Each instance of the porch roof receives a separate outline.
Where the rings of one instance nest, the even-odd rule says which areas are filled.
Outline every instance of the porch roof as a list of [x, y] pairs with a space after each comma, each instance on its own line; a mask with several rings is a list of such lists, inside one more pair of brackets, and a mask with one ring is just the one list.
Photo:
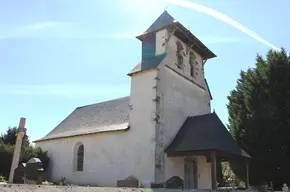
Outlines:
[[204, 151], [214, 150], [231, 155], [244, 157], [246, 158], [250, 158], [252, 157], [242, 149], [240, 147], [236, 141], [231, 135], [219, 118], [214, 111], [214, 113], [207, 114], [198, 116], [188, 117], [177, 134], [172, 142], [165, 150], [168, 155], [185, 153], [199, 151], [199, 152]]

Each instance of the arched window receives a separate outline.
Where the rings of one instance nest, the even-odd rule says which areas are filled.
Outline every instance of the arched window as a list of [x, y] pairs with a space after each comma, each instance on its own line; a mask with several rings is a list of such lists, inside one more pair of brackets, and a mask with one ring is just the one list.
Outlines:
[[183, 61], [183, 56], [179, 54], [177, 54], [177, 67], [180, 69], [182, 69]]
[[191, 63], [190, 65], [190, 76], [193, 77], [194, 77], [194, 67]]
[[189, 57], [190, 71], [190, 75], [193, 77], [195, 77], [195, 70], [194, 61], [196, 58], [193, 52], [190, 52]]
[[180, 69], [184, 68], [183, 67], [183, 57], [182, 53], [184, 53], [183, 51], [184, 49], [181, 43], [182, 42], [177, 41], [176, 44], [176, 49], [177, 63], [177, 67]]
[[83, 171], [84, 157], [84, 146], [82, 143], [77, 149], [77, 171]]

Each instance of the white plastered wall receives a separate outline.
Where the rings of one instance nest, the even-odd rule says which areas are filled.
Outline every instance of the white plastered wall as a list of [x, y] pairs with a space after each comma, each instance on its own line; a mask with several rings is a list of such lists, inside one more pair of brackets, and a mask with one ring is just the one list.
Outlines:
[[[160, 122], [159, 129], [161, 130], [157, 136], [159, 140], [159, 145], [157, 146], [164, 150], [170, 143], [172, 141], [187, 117], [192, 116], [210, 113], [210, 98], [207, 91], [205, 89], [203, 84], [204, 80], [204, 75], [202, 71], [202, 57], [196, 52], [194, 52], [198, 61], [196, 67], [198, 73], [195, 78], [190, 76], [189, 59], [188, 55], [184, 57], [184, 65], [182, 69], [179, 69], [176, 64], [177, 63], [176, 54], [176, 42], [179, 41], [177, 37], [173, 36], [169, 39], [169, 41], [166, 49], [167, 55], [159, 67], [160, 71], [159, 72], [160, 83], [159, 92], [161, 100], [160, 101]], [[161, 167], [159, 173], [156, 177], [156, 181], [164, 181], [174, 176], [179, 176], [184, 179], [184, 167], [183, 165], [184, 157], [168, 157], [165, 153], [160, 153], [160, 161]], [[210, 172], [208, 172], [208, 163], [204, 162], [205, 157], [198, 157], [197, 163], [198, 169], [198, 186], [202, 189], [211, 189], [210, 180]], [[159, 36], [161, 37], [167, 33], [163, 32]]]
[[[132, 76], [131, 87], [130, 104], [132, 110], [129, 111], [130, 127], [129, 131], [110, 132], [81, 136], [38, 142], [35, 146], [40, 146], [44, 151], [48, 151], [48, 155], [50, 159], [50, 168], [52, 180], [58, 180], [64, 177], [70, 182], [77, 184], [96, 185], [112, 187], [117, 186], [117, 180], [121, 180], [126, 178], [131, 175], [136, 177], [141, 181], [154, 181], [155, 153], [155, 123], [152, 119], [156, 107], [153, 101], [156, 95], [156, 91], [152, 88], [156, 83], [156, 69], [140, 73]], [[74, 168], [74, 146], [80, 143], [84, 144], [84, 170], [81, 172], [76, 172]]]

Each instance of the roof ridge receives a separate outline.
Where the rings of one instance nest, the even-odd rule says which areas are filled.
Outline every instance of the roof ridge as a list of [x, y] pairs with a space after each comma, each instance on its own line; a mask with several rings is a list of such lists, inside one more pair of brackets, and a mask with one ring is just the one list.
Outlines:
[[130, 98], [130, 96], [123, 96], [123, 97], [112, 99], [104, 101], [103, 101], [96, 103], [86, 105], [77, 107], [76, 109], [80, 109], [86, 107], [87, 107], [98, 104], [103, 104], [109, 102], [120, 100], [127, 98]]

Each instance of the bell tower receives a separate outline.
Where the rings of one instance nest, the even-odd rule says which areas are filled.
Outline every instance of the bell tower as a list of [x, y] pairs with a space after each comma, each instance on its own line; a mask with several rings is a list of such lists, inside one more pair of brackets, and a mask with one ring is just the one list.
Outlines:
[[168, 179], [170, 172], [166, 171], [170, 166], [164, 153], [165, 148], [175, 136], [187, 117], [197, 115], [209, 113], [211, 96], [204, 75], [203, 66], [207, 60], [216, 56], [188, 30], [171, 16], [167, 11], [164, 11], [150, 27], [143, 33], [135, 38], [140, 40], [142, 44], [142, 55], [141, 62], [134, 67], [128, 74], [131, 78], [130, 109], [129, 117], [132, 130], [137, 129], [144, 130], [148, 133], [152, 134], [152, 141], [150, 144], [154, 145], [154, 180], [158, 183], [163, 182]]

